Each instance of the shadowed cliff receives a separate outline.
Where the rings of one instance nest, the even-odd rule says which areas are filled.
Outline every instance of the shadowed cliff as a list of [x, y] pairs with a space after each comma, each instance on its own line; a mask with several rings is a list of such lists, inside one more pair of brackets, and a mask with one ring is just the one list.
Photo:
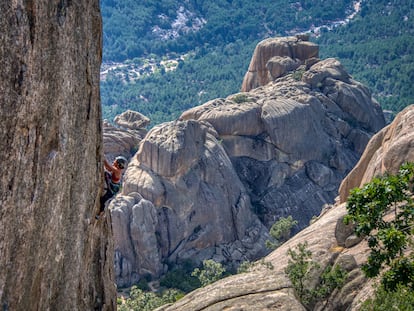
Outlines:
[[101, 20], [98, 1], [0, 1], [0, 162], [2, 166], [0, 180], [0, 297], [2, 310], [114, 310], [116, 295], [113, 279], [113, 248], [110, 219], [95, 221], [102, 182], [102, 132], [99, 90], [99, 71], [101, 60]]

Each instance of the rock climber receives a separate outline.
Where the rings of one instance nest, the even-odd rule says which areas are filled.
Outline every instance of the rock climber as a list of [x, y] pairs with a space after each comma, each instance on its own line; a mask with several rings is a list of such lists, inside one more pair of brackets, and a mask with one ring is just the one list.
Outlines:
[[111, 166], [111, 164], [104, 158], [104, 167], [105, 171], [104, 174], [106, 186], [106, 191], [100, 200], [100, 210], [99, 215], [102, 215], [104, 212], [106, 202], [116, 195], [120, 191], [121, 187], [122, 172], [126, 167], [127, 163], [127, 159], [122, 156], [117, 156]]

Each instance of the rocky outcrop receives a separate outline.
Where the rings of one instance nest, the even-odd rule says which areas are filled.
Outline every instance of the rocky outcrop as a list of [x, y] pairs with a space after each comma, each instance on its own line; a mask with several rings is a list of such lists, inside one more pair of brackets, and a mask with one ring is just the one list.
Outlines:
[[288, 263], [289, 257], [287, 253], [289, 249], [295, 249], [299, 243], [307, 243], [307, 249], [312, 252], [312, 259], [321, 266], [314, 274], [314, 278], [306, 286], [315, 286], [322, 271], [329, 265], [338, 265], [348, 272], [346, 284], [339, 290], [334, 291], [331, 297], [322, 303], [313, 306], [312, 310], [353, 310], [353, 306], [368, 295], [370, 288], [358, 267], [368, 251], [366, 247], [356, 247], [349, 249], [338, 247], [335, 235], [336, 221], [344, 215], [346, 211], [343, 204], [329, 210], [318, 220], [285, 243], [269, 255], [257, 263], [246, 273], [237, 274], [218, 281], [203, 288], [196, 289], [174, 304], [161, 307], [156, 311], [170, 311], [174, 310], [187, 311], [193, 311], [204, 310], [208, 311], [231, 310], [247, 310], [251, 311], [276, 310], [307, 310], [295, 293], [289, 278], [284, 271]]
[[293, 37], [285, 37], [269, 38], [261, 42], [257, 45], [251, 60], [249, 67], [242, 84], [241, 92], [247, 92], [257, 87], [265, 85], [290, 71], [293, 71], [306, 62], [312, 62], [314, 58], [317, 58], [319, 53], [319, 45], [308, 41], [309, 37], [305, 35], [300, 35]]
[[[134, 211], [142, 201], [151, 216], [137, 227], [129, 217], [118, 217], [123, 220], [113, 226], [115, 231], [140, 227], [142, 231], [129, 230], [127, 235], [116, 240], [118, 280], [135, 279], [145, 271], [157, 276], [165, 270], [164, 262], [176, 263], [189, 257], [197, 262], [210, 257], [217, 261], [237, 263], [247, 259], [254, 259], [265, 251], [264, 242], [268, 237], [264, 227], [269, 228], [277, 219], [291, 215], [299, 222], [296, 231], [307, 226], [312, 217], [319, 214], [323, 206], [334, 202], [340, 182], [355, 165], [371, 136], [385, 125], [381, 108], [372, 98], [368, 89], [352, 79], [335, 59], [318, 60], [313, 59], [293, 72], [287, 73], [264, 86], [221, 99], [216, 99], [184, 112], [178, 120], [160, 125], [152, 129], [142, 141], [126, 172], [123, 195], [135, 197], [113, 201], [112, 212], [124, 215], [143, 212]], [[300, 59], [315, 54], [300, 50], [298, 46], [293, 55]], [[129, 245], [133, 245], [134, 251], [126, 251]]]
[[382, 175], [386, 172], [393, 173], [397, 173], [401, 165], [407, 162], [414, 162], [414, 106], [409, 106], [399, 113], [392, 123], [375, 135], [370, 141], [359, 162], [347, 177], [342, 182], [339, 190], [341, 202], [345, 202], [351, 189], [356, 187], [360, 187], [371, 180], [374, 176]]
[[110, 217], [96, 222], [94, 218], [99, 209], [100, 187], [102, 183], [102, 131], [99, 92], [99, 71], [101, 60], [101, 20], [98, 1], [34, 1], [1, 1], [0, 6], [0, 112], [0, 160], [2, 167], [0, 182], [0, 295], [2, 310], [114, 310], [116, 302], [113, 269], [113, 247]]
[[137, 152], [139, 144], [148, 132], [146, 128], [150, 122], [148, 118], [137, 112], [129, 110], [115, 117], [114, 121], [115, 125], [110, 124], [106, 119], [103, 123], [103, 136], [104, 152], [109, 161], [112, 162], [115, 157], [121, 155], [128, 159], [134, 155]]
[[158, 247], [158, 241], [156, 233], [160, 224], [157, 217], [157, 210], [151, 202], [142, 198], [141, 194], [133, 192], [127, 195], [120, 196], [112, 202], [112, 206], [111, 213], [114, 230], [115, 252], [115, 272], [117, 285], [120, 287], [128, 286], [138, 282], [141, 276], [151, 274], [156, 275], [160, 275], [164, 270], [161, 253]]
[[158, 275], [165, 271], [164, 262], [175, 263], [188, 259], [199, 262], [206, 258], [214, 258], [217, 262], [232, 261], [238, 262], [264, 255], [263, 245], [268, 237], [266, 229], [253, 213], [249, 198], [221, 144], [217, 140], [217, 134], [212, 127], [196, 121], [175, 121], [155, 127], [151, 130], [143, 141], [137, 154], [130, 162], [124, 180], [123, 195], [114, 200], [110, 205], [115, 233], [117, 284], [125, 284], [146, 273]]
[[316, 63], [307, 70], [302, 72], [299, 80], [295, 73], [287, 75], [268, 85], [245, 93], [235, 94], [225, 99], [217, 99], [183, 113], [181, 119], [185, 120], [194, 119], [211, 124], [216, 131], [240, 179], [246, 187], [254, 208], [268, 228], [278, 217], [291, 215], [299, 221], [299, 227], [304, 228], [312, 216], [318, 214], [324, 204], [332, 203], [337, 194], [337, 190], [341, 181], [357, 162], [370, 137], [384, 126], [384, 118], [378, 104], [374, 101], [366, 87], [351, 79], [337, 60], [327, 59]]
[[[345, 203], [338, 203], [322, 211], [319, 217], [308, 227], [300, 232], [276, 250], [259, 262], [247, 273], [234, 275], [192, 292], [174, 304], [161, 307], [156, 311], [182, 310], [187, 311], [205, 310], [210, 311], [227, 309], [232, 310], [306, 310], [293, 291], [292, 286], [284, 270], [287, 265], [289, 258], [287, 254], [288, 248], [293, 249], [300, 243], [308, 243], [308, 248], [312, 253], [312, 259], [320, 264], [322, 268], [329, 264], [339, 265], [348, 272], [345, 284], [341, 289], [335, 291], [323, 302], [317, 303], [312, 310], [359, 310], [361, 303], [374, 294], [373, 282], [365, 278], [360, 269], [361, 264], [366, 262], [369, 249], [365, 240], [357, 239], [351, 225], [344, 225], [343, 218], [346, 214]], [[410, 106], [398, 114], [392, 124], [385, 128], [371, 139], [360, 161], [353, 171], [347, 176], [346, 180], [358, 171], [361, 176], [374, 176], [371, 172], [378, 168], [385, 167], [379, 163], [387, 163], [390, 156], [395, 164], [387, 164], [386, 169], [394, 170], [398, 168], [399, 164], [409, 161], [413, 161], [412, 154], [414, 138], [412, 134], [414, 106]], [[321, 274], [316, 273], [313, 280], [308, 284], [317, 284], [317, 279]], [[357, 179], [357, 187], [361, 179]]]
[[150, 123], [150, 119], [147, 117], [138, 112], [130, 110], [127, 110], [114, 118], [114, 123], [121, 127], [128, 129], [139, 131], [146, 128]]

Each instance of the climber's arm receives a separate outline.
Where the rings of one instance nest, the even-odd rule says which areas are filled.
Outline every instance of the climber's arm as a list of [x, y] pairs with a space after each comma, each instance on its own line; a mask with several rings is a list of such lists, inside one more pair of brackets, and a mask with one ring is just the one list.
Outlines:
[[105, 159], [104, 160], [104, 165], [105, 169], [112, 173], [114, 170], [113, 166]]

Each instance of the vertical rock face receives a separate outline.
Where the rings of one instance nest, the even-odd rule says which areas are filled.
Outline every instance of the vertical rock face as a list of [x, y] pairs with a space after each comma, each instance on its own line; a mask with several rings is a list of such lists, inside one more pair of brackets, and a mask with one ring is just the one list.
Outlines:
[[0, 178], [0, 296], [3, 310], [114, 310], [116, 293], [113, 283], [113, 245], [110, 238], [112, 234], [109, 219], [97, 221], [93, 218], [98, 210], [102, 172], [102, 132], [99, 93], [99, 70], [101, 59], [101, 21], [98, 1], [0, 1], [0, 161], [3, 169]]
[[392, 123], [375, 135], [369, 142], [359, 162], [341, 184], [339, 191], [341, 202], [345, 202], [349, 194], [350, 190], [356, 187], [361, 187], [378, 175], [382, 175], [386, 172], [396, 174], [402, 164], [414, 161], [414, 134], [413, 130], [414, 124], [414, 106], [412, 105], [407, 107], [401, 112], [397, 116]]

